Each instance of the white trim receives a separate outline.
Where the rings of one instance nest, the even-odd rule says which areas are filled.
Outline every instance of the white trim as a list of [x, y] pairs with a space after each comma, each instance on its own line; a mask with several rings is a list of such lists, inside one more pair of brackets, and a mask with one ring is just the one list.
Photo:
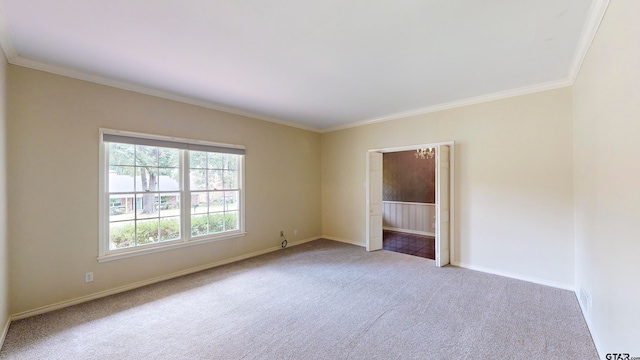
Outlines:
[[449, 146], [450, 152], [449, 166], [450, 172], [449, 181], [450, 191], [450, 207], [449, 211], [450, 217], [449, 223], [450, 228], [449, 241], [449, 251], [450, 263], [453, 261], [455, 253], [455, 218], [456, 214], [455, 209], [455, 141], [446, 141], [442, 142], [385, 148], [371, 149], [367, 151], [366, 174], [366, 179], [365, 184], [367, 200], [365, 211], [366, 224], [365, 235], [365, 247], [368, 241], [368, 237], [369, 225], [368, 221], [370, 208], [368, 203], [370, 187], [369, 180], [369, 153], [374, 152], [380, 152], [384, 153], [391, 152], [395, 152], [420, 149], [420, 148], [437, 147], [443, 145]]
[[12, 62], [18, 55], [13, 44], [11, 34], [6, 21], [6, 17], [4, 8], [3, 1], [0, 1], [0, 45], [8, 62]]
[[381, 153], [398, 152], [412, 150], [416, 150], [421, 148], [430, 147], [436, 147], [442, 145], [446, 145], [450, 146], [454, 145], [454, 141], [445, 141], [443, 142], [436, 142], [425, 144], [420, 144], [392, 147], [372, 149], [368, 150], [368, 152], [383, 152]]
[[413, 202], [392, 201], [383, 201], [385, 200], [381, 201], [384, 203], [395, 204], [415, 205], [424, 206], [434, 206], [437, 204], [433, 203], [429, 203]]
[[240, 232], [217, 237], [209, 237], [201, 239], [184, 241], [183, 240], [172, 244], [156, 244], [156, 246], [151, 245], [147, 248], [141, 247], [132, 248], [136, 250], [129, 250], [124, 252], [107, 254], [103, 255], [97, 257], [98, 262], [101, 263], [132, 257], [170, 250], [197, 245], [218, 241], [227, 240], [246, 236], [247, 232]]
[[[121, 286], [111, 289], [102, 291], [92, 294], [40, 307], [14, 314], [9, 317], [11, 321], [22, 319], [75, 305], [89, 301], [120, 293], [174, 278], [205, 270], [243, 260], [283, 249], [280, 245], [251, 253], [215, 262], [165, 275], [127, 285]], [[296, 242], [290, 243], [289, 246], [295, 246], [322, 238], [318, 236], [301, 240]]]
[[121, 259], [212, 242], [231, 239], [246, 236], [245, 221], [245, 207], [244, 154], [237, 154], [238, 160], [238, 188], [234, 190], [239, 192], [239, 230], [227, 231], [217, 234], [209, 234], [199, 237], [192, 237], [189, 229], [190, 217], [189, 209], [191, 208], [190, 195], [195, 190], [189, 189], [189, 160], [187, 154], [188, 150], [181, 149], [180, 162], [180, 175], [183, 181], [180, 185], [181, 204], [181, 237], [175, 240], [115, 250], [109, 249], [108, 229], [109, 223], [109, 217], [108, 204], [109, 200], [107, 163], [108, 155], [107, 141], [104, 141], [104, 134], [118, 135], [146, 139], [177, 142], [191, 144], [238, 149], [246, 149], [243, 145], [230, 144], [183, 138], [103, 128], [99, 128], [99, 210], [98, 214], [99, 218], [98, 235], [99, 242], [97, 259], [99, 263]]
[[[565, 87], [573, 85], [572, 79], [566, 79], [528, 86], [450, 102], [392, 114], [370, 119], [362, 120], [343, 125], [326, 128], [319, 128], [295, 123], [248, 112], [207, 101], [183, 96], [141, 85], [137, 85], [122, 81], [110, 79], [102, 76], [90, 74], [40, 62], [18, 56], [11, 56], [7, 53], [7, 61], [12, 64], [76, 79], [165, 99], [246, 117], [318, 133], [325, 133], [357, 127], [435, 112], [503, 99]], [[0, 37], [0, 44], [4, 49], [4, 44], [1, 43], [2, 39]], [[12, 48], [11, 44], [7, 47]]]
[[383, 226], [383, 230], [387, 230], [397, 232], [412, 234], [420, 235], [429, 236], [435, 237], [435, 233], [426, 232], [422, 231], [405, 229], [399, 228], [387, 227]]
[[99, 176], [98, 187], [98, 219], [98, 258], [108, 253], [108, 234], [109, 215], [108, 206], [109, 202], [108, 197], [108, 171], [106, 171], [107, 160], [106, 157], [106, 147], [103, 141], [103, 130], [101, 127], [98, 132], [99, 136], [98, 142], [99, 146], [99, 151], [98, 172]]
[[340, 242], [357, 246], [361, 247], [365, 247], [366, 245], [356, 241], [345, 239], [334, 237], [330, 236], [322, 235], [322, 238], [329, 240]]
[[149, 87], [111, 79], [101, 76], [78, 71], [25, 58], [19, 56], [13, 44], [11, 34], [6, 22], [4, 10], [0, 0], [0, 43], [8, 62], [12, 64], [94, 83], [153, 96], [224, 112], [314, 132], [325, 133], [408, 117], [476, 104], [565, 87], [573, 85], [592, 42], [601, 23], [610, 0], [595, 0], [593, 2], [571, 65], [566, 79], [548, 82], [479, 96], [392, 114], [328, 128], [319, 128], [295, 123], [248, 112], [208, 101], [196, 99], [156, 89]]
[[529, 282], [552, 287], [571, 291], [575, 293], [575, 286], [572, 284], [567, 284], [549, 280], [542, 279], [534, 277], [517, 274], [474, 265], [456, 261], [452, 261], [451, 265], [472, 270], [495, 275], [506, 277]]
[[568, 76], [572, 86], [575, 81], [597, 32], [608, 7], [609, 3], [609, 0], [594, 0], [590, 9], [587, 20], [583, 29], [579, 43], [576, 49], [572, 63], [570, 67]]
[[[366, 174], [365, 182], [366, 180], [365, 199], [366, 206], [365, 229], [365, 245], [366, 251], [370, 251], [371, 223], [371, 190], [370, 192], [371, 184], [371, 159], [372, 155], [376, 151], [368, 151], [366, 154], [366, 164], [365, 168]], [[382, 216], [384, 217], [384, 212], [382, 212]], [[382, 187], [381, 190], [382, 193]]]
[[321, 129], [320, 132], [325, 133], [389, 121], [451, 109], [456, 108], [503, 99], [534, 93], [561, 88], [571, 86], [572, 82], [567, 79], [513, 89], [479, 96], [426, 107], [388, 115], [384, 116], [355, 122], [339, 126]]
[[585, 58], [594, 39], [598, 29], [603, 19], [609, 4], [609, 0], [594, 0], [590, 10], [571, 64], [569, 69], [567, 78], [559, 80], [513, 89], [498, 92], [426, 107], [355, 122], [343, 125], [321, 129], [320, 132], [324, 133], [352, 128], [409, 117], [477, 104], [545, 91], [566, 87], [573, 86]]
[[455, 216], [456, 216], [455, 207], [455, 193], [456, 195], [455, 186], [455, 153], [456, 147], [453, 141], [449, 148], [449, 167], [450, 171], [449, 178], [449, 191], [450, 195], [449, 204], [450, 211], [449, 218], [450, 227], [449, 242], [449, 252], [450, 262], [454, 260], [456, 239], [455, 225], [456, 221]]
[[316, 132], [321, 131], [318, 128], [286, 121], [245, 111], [231, 107], [218, 104], [213, 102], [176, 94], [166, 91], [153, 88], [149, 86], [139, 85], [123, 81], [111, 79], [103, 76], [91, 74], [41, 62], [19, 56], [16, 53], [13, 57], [8, 55], [8, 61], [12, 64], [80, 80], [139, 93], [156, 97], [188, 104], [219, 111], [278, 124], [309, 131]]
[[172, 136], [154, 134], [134, 132], [130, 131], [107, 128], [99, 128], [101, 139], [105, 134], [110, 135], [116, 135], [132, 137], [144, 139], [156, 140], [188, 144], [227, 148], [234, 149], [241, 149], [246, 150], [246, 147], [243, 145], [224, 143], [202, 140], [184, 138]]
[[577, 286], [574, 292], [578, 302], [580, 310], [586, 323], [598, 354], [601, 359], [605, 359], [605, 353], [602, 346], [600, 341], [595, 331], [594, 330], [594, 326], [589, 315], [585, 312], [586, 304], [583, 304], [580, 300], [579, 288]]
[[11, 316], [8, 316], [7, 320], [2, 330], [2, 332], [0, 335], [0, 349], [2, 349], [2, 347], [6, 338], [6, 336], [8, 333], [9, 328], [12, 320], [13, 320]]

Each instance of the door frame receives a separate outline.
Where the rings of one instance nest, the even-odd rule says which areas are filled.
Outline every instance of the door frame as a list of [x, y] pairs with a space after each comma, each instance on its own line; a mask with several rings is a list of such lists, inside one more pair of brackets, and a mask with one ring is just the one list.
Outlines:
[[[441, 145], [445, 145], [449, 146], [450, 154], [449, 180], [450, 218], [449, 226], [450, 228], [449, 251], [450, 263], [454, 262], [455, 246], [455, 185], [455, 145], [455, 141], [440, 142], [394, 147], [370, 149], [366, 153], [366, 179], [365, 186], [366, 190], [365, 223], [365, 240], [366, 248], [369, 249], [370, 217], [370, 206], [369, 202], [370, 190], [370, 172], [369, 165], [370, 153], [375, 152], [384, 154], [393, 152], [408, 151], [432, 147], [437, 147]], [[436, 179], [436, 182], [440, 180]]]

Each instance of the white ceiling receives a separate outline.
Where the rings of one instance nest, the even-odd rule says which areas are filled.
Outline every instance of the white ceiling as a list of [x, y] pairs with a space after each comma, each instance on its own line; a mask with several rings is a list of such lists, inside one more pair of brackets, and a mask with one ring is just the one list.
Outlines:
[[407, 115], [455, 105], [567, 85], [572, 82], [606, 6], [603, 0], [302, 0], [146, 0], [1, 0], [0, 41], [10, 62], [17, 64], [278, 122], [287, 122], [303, 128], [332, 129]]

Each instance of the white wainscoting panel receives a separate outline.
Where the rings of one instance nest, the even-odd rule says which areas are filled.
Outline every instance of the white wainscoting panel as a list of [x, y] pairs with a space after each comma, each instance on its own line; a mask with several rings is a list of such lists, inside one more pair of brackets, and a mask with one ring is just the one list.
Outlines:
[[435, 204], [423, 203], [415, 203], [391, 201], [383, 201], [383, 229], [409, 232], [434, 236], [435, 234]]

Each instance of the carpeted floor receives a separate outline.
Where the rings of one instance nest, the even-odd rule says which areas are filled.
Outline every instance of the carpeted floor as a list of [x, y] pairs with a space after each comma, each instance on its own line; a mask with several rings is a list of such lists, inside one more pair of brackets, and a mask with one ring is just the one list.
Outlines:
[[460, 359], [598, 359], [597, 354], [573, 292], [454, 267], [436, 268], [432, 260], [386, 251], [368, 253], [359, 247], [326, 240], [319, 240], [269, 254], [160, 283], [12, 323], [0, 355], [6, 359]]

